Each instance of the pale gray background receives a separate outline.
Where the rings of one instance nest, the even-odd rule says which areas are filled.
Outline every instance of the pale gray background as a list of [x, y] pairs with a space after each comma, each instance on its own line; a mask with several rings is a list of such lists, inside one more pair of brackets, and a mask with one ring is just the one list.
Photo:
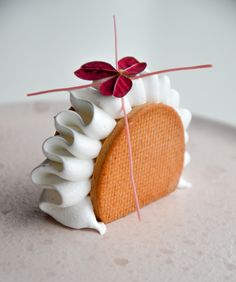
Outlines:
[[171, 74], [172, 86], [180, 92], [182, 104], [188, 108], [194, 113], [236, 125], [236, 115], [235, 111], [236, 99], [235, 87], [236, 49], [236, 0], [216, 0], [154, 1], [102, 0], [98, 1], [64, 0], [39, 1], [29, 0], [0, 0], [0, 83], [1, 87], [0, 98], [0, 103], [51, 99], [55, 100], [68, 98], [66, 93], [52, 94], [35, 98], [25, 98], [26, 92], [79, 84], [77, 78], [73, 76], [73, 71], [83, 63], [90, 60], [99, 60], [114, 61], [113, 50], [113, 38], [112, 15], [116, 13], [118, 25], [120, 56], [131, 55], [148, 62], [149, 68], [153, 70], [177, 66], [210, 63], [214, 64], [215, 69]]

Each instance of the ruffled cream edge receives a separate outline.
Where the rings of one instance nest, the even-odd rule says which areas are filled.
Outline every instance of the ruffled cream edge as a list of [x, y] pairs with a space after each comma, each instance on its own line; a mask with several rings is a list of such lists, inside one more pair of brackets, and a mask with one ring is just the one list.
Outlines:
[[[58, 113], [55, 117], [55, 127], [59, 135], [48, 138], [43, 144], [43, 152], [47, 159], [32, 171], [32, 181], [43, 188], [39, 205], [40, 209], [62, 224], [75, 229], [90, 228], [97, 230], [101, 234], [106, 233], [106, 226], [102, 222], [98, 222], [95, 216], [89, 194], [91, 187], [91, 177], [93, 173], [94, 165], [94, 160], [99, 154], [101, 147], [101, 140], [106, 138], [112, 131], [116, 125], [116, 120], [122, 117], [120, 98], [101, 96], [97, 90], [93, 88], [88, 88], [82, 90], [70, 92], [70, 97], [71, 103], [75, 111], [67, 110]], [[182, 121], [185, 132], [185, 143], [188, 143], [188, 136], [187, 129], [190, 123], [192, 116], [189, 110], [180, 107], [180, 100], [179, 93], [175, 90], [171, 88], [169, 76], [152, 76], [133, 81], [133, 86], [131, 91], [125, 97], [125, 106], [127, 113], [131, 111], [132, 107], [150, 102], [163, 103], [172, 107], [179, 115]], [[178, 185], [179, 188], [187, 188], [192, 186], [181, 176]], [[184, 167], [190, 162], [190, 156], [188, 152], [185, 152], [184, 161]]]

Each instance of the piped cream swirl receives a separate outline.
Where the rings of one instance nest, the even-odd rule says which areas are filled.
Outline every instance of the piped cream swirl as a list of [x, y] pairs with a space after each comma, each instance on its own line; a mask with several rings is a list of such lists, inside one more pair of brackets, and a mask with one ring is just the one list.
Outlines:
[[[106, 230], [105, 224], [97, 221], [95, 216], [89, 194], [91, 187], [91, 177], [93, 173], [94, 165], [94, 160], [98, 155], [101, 148], [101, 144], [100, 140], [105, 139], [112, 131], [116, 125], [116, 120], [123, 116], [121, 109], [121, 103], [119, 98], [102, 96], [97, 89], [90, 88], [80, 90], [71, 92], [70, 97], [71, 103], [75, 111], [67, 110], [58, 113], [55, 118], [55, 127], [59, 135], [48, 138], [43, 144], [43, 152], [47, 159], [40, 165], [33, 170], [32, 175], [33, 182], [42, 187], [43, 191], [41, 196], [39, 205], [40, 209], [51, 216], [56, 220], [66, 226], [77, 229], [86, 228], [92, 228], [97, 230], [100, 234], [104, 234]], [[133, 81], [133, 86], [130, 92], [124, 97], [126, 112], [129, 113], [132, 109], [132, 107], [150, 102], [163, 103], [172, 107], [179, 115], [182, 121], [185, 132], [185, 144], [188, 140], [187, 129], [191, 120], [191, 113], [186, 109], [180, 108], [180, 102], [179, 93], [175, 90], [171, 88], [169, 77], [155, 75]], [[181, 188], [188, 187], [191, 185], [181, 177], [178, 186]], [[190, 160], [189, 152], [185, 152], [184, 161], [184, 167], [188, 164]]]

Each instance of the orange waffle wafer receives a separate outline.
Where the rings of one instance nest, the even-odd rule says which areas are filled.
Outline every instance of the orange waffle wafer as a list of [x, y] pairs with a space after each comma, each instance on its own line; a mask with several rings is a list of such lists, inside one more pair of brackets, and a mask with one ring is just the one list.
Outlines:
[[[135, 107], [128, 116], [129, 122], [134, 164], [134, 174], [140, 206], [140, 208], [174, 191], [178, 182], [183, 166], [185, 148], [184, 141], [184, 131], [182, 123], [177, 113], [170, 107], [163, 104], [155, 104], [153, 103]], [[92, 188], [90, 194], [96, 216], [100, 220], [105, 223], [109, 223], [126, 215], [136, 210], [135, 205], [132, 187], [130, 181], [127, 139], [126, 139], [124, 119], [120, 119], [111, 134], [105, 139], [101, 150], [96, 160], [92, 182]]]

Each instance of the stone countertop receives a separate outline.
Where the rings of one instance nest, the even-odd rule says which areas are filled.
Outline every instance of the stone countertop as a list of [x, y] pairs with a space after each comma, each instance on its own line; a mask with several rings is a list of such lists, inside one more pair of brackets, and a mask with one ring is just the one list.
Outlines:
[[61, 226], [38, 209], [38, 200], [42, 190], [31, 183], [30, 171], [44, 159], [41, 149], [42, 142], [54, 132], [52, 116], [69, 106], [64, 104], [29, 103], [29, 104], [0, 105], [0, 246], [0, 281], [6, 282], [49, 281], [151, 281], [236, 281], [236, 129], [225, 125], [199, 118], [194, 118], [189, 130], [191, 138], [187, 148], [193, 158], [185, 173], [186, 178], [194, 184], [192, 189], [178, 190], [170, 195], [142, 209], [142, 223], [138, 222], [135, 213], [131, 214], [124, 218], [107, 225], [107, 232], [103, 237], [91, 230], [74, 230]]

